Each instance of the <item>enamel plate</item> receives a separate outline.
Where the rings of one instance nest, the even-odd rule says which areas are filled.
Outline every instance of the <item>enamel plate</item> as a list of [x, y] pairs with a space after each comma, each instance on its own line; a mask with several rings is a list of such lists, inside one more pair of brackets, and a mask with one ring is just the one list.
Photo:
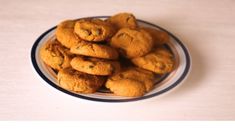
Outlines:
[[[148, 93], [141, 97], [136, 98], [116, 96], [107, 90], [103, 88], [97, 92], [93, 94], [81, 94], [69, 91], [62, 88], [61, 88], [57, 82], [56, 75], [56, 73], [41, 60], [39, 55], [39, 51], [43, 44], [49, 39], [55, 37], [55, 32], [56, 26], [51, 28], [40, 36], [35, 42], [32, 47], [31, 52], [31, 58], [32, 64], [38, 75], [48, 84], [48, 88], [55, 88], [60, 91], [72, 96], [88, 100], [96, 101], [109, 102], [120, 102], [137, 101], [154, 97], [169, 91], [179, 85], [186, 78], [189, 73], [191, 66], [191, 59], [189, 53], [187, 49], [181, 41], [171, 33], [164, 29], [154, 24], [141, 20], [137, 20], [139, 25], [145, 26], [153, 28], [164, 31], [168, 33], [170, 37], [170, 43], [166, 44], [165, 43], [165, 47], [169, 49], [173, 54], [176, 62], [176, 66], [175, 70], [168, 74], [164, 75], [159, 79], [155, 81], [154, 89]], [[88, 17], [91, 18], [96, 18], [105, 19], [109, 17], [107, 16], [97, 16], [95, 17]]]

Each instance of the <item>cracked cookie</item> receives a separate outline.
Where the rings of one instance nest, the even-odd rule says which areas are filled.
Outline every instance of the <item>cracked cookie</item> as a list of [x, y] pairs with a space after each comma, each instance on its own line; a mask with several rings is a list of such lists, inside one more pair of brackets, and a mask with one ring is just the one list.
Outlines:
[[153, 41], [151, 36], [150, 35], [150, 34], [143, 30], [134, 29], [126, 28], [122, 28], [112, 37], [111, 42], [111, 46], [117, 48], [118, 50], [124, 57], [129, 58], [133, 58], [141, 56], [147, 54], [152, 49], [153, 45]]
[[146, 56], [139, 57], [132, 59], [132, 62], [137, 66], [144, 69], [154, 72], [158, 74], [162, 74], [171, 72], [174, 68], [174, 62], [173, 55], [166, 49], [162, 47], [158, 47], [160, 48], [157, 48], [148, 54], [144, 55]]
[[75, 45], [81, 41], [81, 39], [74, 33], [74, 29], [75, 21], [73, 20], [67, 20], [62, 22], [57, 26], [56, 31], [56, 33], [55, 33], [58, 40], [61, 44], [68, 48], [69, 48], [74, 45]]
[[77, 71], [71, 68], [65, 68], [67, 69], [60, 70], [58, 73], [57, 78], [58, 82], [64, 89], [78, 93], [83, 93], [87, 94], [89, 93], [93, 93], [102, 86], [105, 81], [105, 77], [99, 76], [91, 75]]
[[114, 25], [117, 29], [126, 28], [131, 28], [133, 29], [138, 27], [136, 19], [134, 15], [130, 13], [121, 13], [117, 14], [113, 16], [112, 16], [105, 21], [112, 23], [110, 24]]
[[170, 41], [170, 37], [169, 36], [166, 32], [151, 28], [147, 27], [141, 27], [141, 29], [145, 30], [147, 32], [152, 36], [154, 45], [157, 46], [168, 43]]
[[105, 76], [106, 75], [110, 75], [115, 73], [119, 71], [120, 71], [120, 63], [117, 61], [112, 61], [101, 59], [85, 57], [81, 56], [76, 56], [78, 57], [73, 58], [71, 62], [71, 66], [75, 69], [82, 72], [94, 75], [101, 75]]
[[70, 55], [69, 50], [62, 46], [58, 41], [54, 39], [49, 39], [45, 44], [40, 50], [40, 56], [43, 61], [48, 65], [54, 69], [59, 70], [63, 69], [70, 66], [71, 57], [71, 53]]
[[110, 59], [118, 59], [119, 54], [118, 53], [116, 49], [107, 45], [98, 44], [84, 41], [81, 41], [80, 43], [72, 47], [71, 47], [70, 51], [75, 54], [87, 56], [99, 58]]
[[110, 38], [114, 33], [115, 32], [113, 28], [109, 23], [104, 21], [100, 19], [84, 19], [77, 21], [74, 28], [74, 31], [78, 36], [84, 40], [89, 41], [97, 42], [106, 40]]
[[154, 75], [152, 72], [142, 69], [135, 67], [130, 67], [118, 73], [113, 75], [114, 76], [109, 77], [105, 85], [108, 88], [115, 94], [121, 96], [133, 97], [137, 97], [142, 96], [153, 88], [154, 82]]

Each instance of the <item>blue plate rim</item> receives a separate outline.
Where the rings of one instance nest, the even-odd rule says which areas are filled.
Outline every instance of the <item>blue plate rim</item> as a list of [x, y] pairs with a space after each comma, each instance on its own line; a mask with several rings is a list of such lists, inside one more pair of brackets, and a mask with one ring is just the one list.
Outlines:
[[[36, 60], [36, 50], [38, 45], [42, 38], [57, 27], [58, 26], [55, 26], [49, 29], [39, 36], [35, 42], [34, 43], [31, 49], [31, 62], [34, 68], [40, 77], [46, 82], [54, 88], [55, 88], [60, 91], [75, 97], [92, 101], [106, 102], [115, 103], [122, 102], [126, 102], [137, 101], [146, 99], [151, 98], [158, 95], [162, 94], [172, 89], [182, 82], [189, 72], [191, 67], [191, 59], [189, 53], [187, 49], [181, 41], [174, 35], [165, 29], [157, 25], [143, 20], [137, 19], [137, 21], [156, 27], [166, 32], [177, 41], [177, 42], [181, 48], [182, 48], [186, 58], [186, 66], [183, 73], [179, 78], [177, 81], [176, 81], [171, 85], [165, 88], [164, 89], [150, 95], [148, 95], [136, 98], [126, 99], [102, 99], [89, 97], [74, 93], [66, 90], [55, 84], [46, 77], [42, 72], [38, 66]], [[76, 20], [87, 18], [107, 18], [111, 16], [93, 16], [91, 17], [85, 17], [77, 19]]]

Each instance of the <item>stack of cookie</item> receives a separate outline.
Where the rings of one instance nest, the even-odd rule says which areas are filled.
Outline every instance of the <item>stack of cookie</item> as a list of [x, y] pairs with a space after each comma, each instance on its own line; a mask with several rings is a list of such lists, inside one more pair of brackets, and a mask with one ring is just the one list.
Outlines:
[[56, 39], [49, 40], [41, 49], [40, 56], [45, 63], [54, 69], [58, 71], [57, 79], [59, 84], [64, 88], [71, 91], [79, 93], [95, 93], [103, 84], [115, 94], [121, 96], [137, 97], [141, 96], [153, 89], [155, 74], [161, 75], [172, 71], [174, 67], [174, 62], [173, 55], [166, 49], [162, 45], [168, 42], [169, 40], [167, 33], [145, 27], [141, 27], [138, 25], [134, 15], [127, 13], [120, 13], [105, 20], [97, 19], [96, 18], [92, 19], [70, 20], [64, 21], [57, 26], [56, 33]]

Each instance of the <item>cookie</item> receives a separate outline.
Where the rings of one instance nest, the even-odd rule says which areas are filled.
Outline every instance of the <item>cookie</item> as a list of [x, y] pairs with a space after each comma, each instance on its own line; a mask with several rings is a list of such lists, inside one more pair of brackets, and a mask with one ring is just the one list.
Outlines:
[[118, 53], [116, 49], [110, 46], [100, 44], [90, 43], [92, 42], [81, 41], [79, 44], [72, 47], [71, 47], [70, 51], [75, 54], [87, 56], [99, 58], [110, 59], [118, 59], [119, 54]]
[[64, 89], [78, 93], [82, 93], [87, 94], [96, 92], [103, 84], [105, 82], [105, 78], [104, 77], [91, 75], [77, 71], [71, 68], [65, 68], [67, 69], [60, 70], [58, 73], [57, 78], [58, 82]]
[[69, 48], [74, 45], [75, 45], [80, 42], [81, 39], [74, 33], [74, 29], [75, 23], [77, 21], [71, 20], [67, 20], [62, 22], [57, 26], [56, 31], [55, 33], [58, 40], [61, 44], [68, 48]]
[[166, 49], [162, 47], [158, 47], [160, 48], [157, 48], [150, 53], [144, 56], [140, 57], [139, 57], [132, 59], [132, 62], [137, 66], [144, 69], [154, 72], [158, 74], [163, 74], [171, 72], [174, 68], [174, 62], [173, 55]]
[[114, 34], [114, 30], [112, 26], [108, 23], [100, 19], [83, 19], [78, 21], [77, 21], [74, 28], [74, 32], [81, 38], [83, 39], [83, 40], [96, 42], [103, 41], [109, 38]]
[[101, 59], [93, 58], [78, 56], [74, 58], [73, 58], [71, 62], [71, 66], [75, 69], [82, 72], [95, 75], [110, 75], [119, 71], [120, 71], [120, 63], [117, 61], [112, 61]]
[[70, 55], [69, 50], [62, 46], [58, 41], [54, 39], [51, 39], [47, 41], [40, 50], [40, 56], [41, 58], [45, 63], [51, 67], [56, 70], [60, 70], [70, 66], [71, 56], [73, 55]]
[[153, 41], [151, 36], [150, 35], [150, 34], [143, 30], [126, 28], [122, 28], [112, 37], [111, 42], [111, 46], [117, 48], [118, 50], [124, 57], [129, 58], [133, 58], [145, 55], [146, 54], [152, 49], [153, 45]]
[[132, 68], [128, 68], [108, 78], [107, 82], [106, 82], [105, 86], [109, 89], [115, 94], [120, 96], [135, 97], [143, 96], [144, 94], [153, 89], [154, 81], [154, 75], [152, 72], [142, 69], [134, 67], [130, 67]]
[[170, 41], [170, 37], [169, 36], [166, 32], [155, 29], [148, 27], [142, 27], [140, 28], [146, 31], [152, 36], [154, 45], [157, 46], [165, 44], [169, 42]]
[[109, 22], [113, 25], [118, 29], [125, 28], [131, 28], [133, 29], [138, 27], [136, 19], [134, 15], [130, 13], [121, 13], [114, 15], [107, 19], [107, 22]]

